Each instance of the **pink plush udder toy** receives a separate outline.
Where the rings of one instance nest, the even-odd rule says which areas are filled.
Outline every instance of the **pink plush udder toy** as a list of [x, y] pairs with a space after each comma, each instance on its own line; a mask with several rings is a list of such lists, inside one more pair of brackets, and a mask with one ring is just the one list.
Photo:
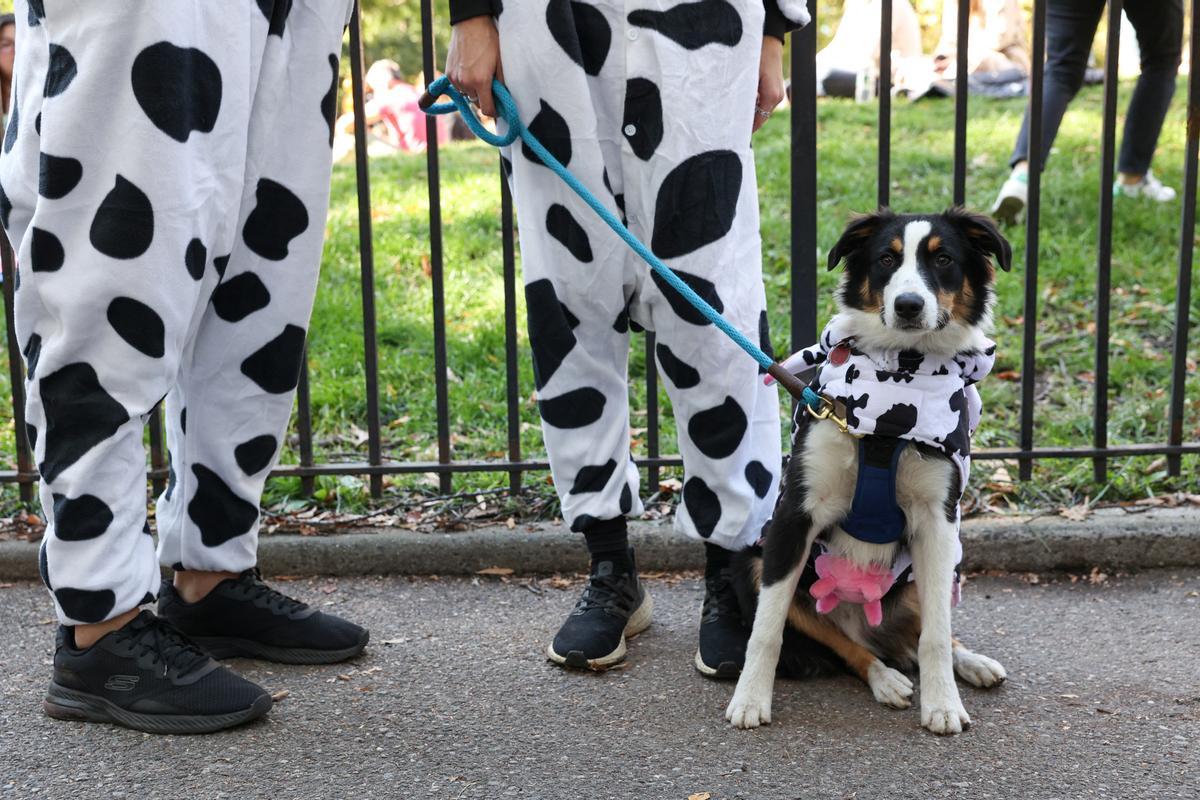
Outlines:
[[815, 559], [814, 566], [819, 578], [810, 588], [810, 594], [817, 600], [816, 609], [821, 614], [829, 613], [843, 601], [862, 605], [867, 622], [872, 627], [878, 626], [882, 620], [881, 599], [893, 585], [895, 578], [890, 567], [874, 565], [865, 568], [849, 559], [824, 552]]

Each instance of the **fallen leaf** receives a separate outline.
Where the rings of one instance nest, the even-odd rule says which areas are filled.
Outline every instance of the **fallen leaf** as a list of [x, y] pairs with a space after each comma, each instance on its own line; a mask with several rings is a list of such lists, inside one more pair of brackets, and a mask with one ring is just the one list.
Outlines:
[[710, 800], [711, 796], [712, 796], [710, 792], [701, 792], [695, 793], [689, 795], [687, 800]]
[[516, 522], [514, 518], [510, 516], [505, 522], [506, 526], [509, 530], [515, 529], [516, 525]]
[[1064, 518], [1072, 521], [1081, 522], [1087, 519], [1090, 514], [1090, 508], [1087, 502], [1073, 506], [1060, 508], [1058, 514]]
[[1021, 378], [1021, 372], [1014, 370], [1004, 370], [994, 374], [997, 379], [1008, 381], [1019, 381]]
[[337, 591], [337, 584], [330, 583], [320, 587], [320, 592], [327, 594], [331, 594]]
[[477, 571], [476, 574], [490, 576], [508, 576], [514, 574], [514, 570], [512, 568], [502, 567], [490, 567]]
[[1089, 582], [1094, 585], [1102, 584], [1107, 581], [1108, 577], [1106, 573], [1100, 571], [1099, 567], [1093, 567], [1089, 576]]
[[289, 690], [284, 689], [272, 693], [271, 697], [274, 702], [279, 702], [287, 698], [290, 694]]

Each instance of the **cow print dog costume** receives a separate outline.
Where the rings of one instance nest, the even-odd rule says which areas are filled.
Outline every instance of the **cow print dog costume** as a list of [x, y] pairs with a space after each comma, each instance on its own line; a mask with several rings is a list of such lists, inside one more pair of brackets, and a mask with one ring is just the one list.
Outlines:
[[[28, 438], [42, 477], [41, 500], [49, 521], [39, 562], [63, 625], [100, 622], [153, 599], [160, 581], [159, 564], [197, 570], [239, 572], [255, 566], [261, 487], [277, 456], [298, 378], [323, 243], [340, 49], [351, 0], [161, 0], [148, 4], [30, 0], [17, 3], [18, 33], [13, 106], [0, 161], [0, 218], [18, 252], [16, 327], [26, 360]], [[148, 414], [165, 395], [171, 483], [157, 505], [158, 559], [146, 518], [144, 428]]]

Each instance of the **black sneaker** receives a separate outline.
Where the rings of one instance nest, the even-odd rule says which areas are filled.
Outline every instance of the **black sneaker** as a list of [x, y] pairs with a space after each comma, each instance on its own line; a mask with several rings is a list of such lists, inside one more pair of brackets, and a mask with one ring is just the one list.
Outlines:
[[323, 664], [339, 662], [360, 655], [369, 640], [369, 632], [350, 622], [312, 608], [273, 589], [263, 582], [258, 571], [253, 569], [243, 572], [238, 578], [223, 580], [206, 596], [195, 603], [186, 603], [169, 580], [164, 580], [159, 593], [159, 612], [216, 658], [246, 657], [291, 664]]
[[743, 667], [750, 630], [743, 622], [739, 604], [732, 581], [732, 568], [726, 566], [705, 577], [705, 592], [699, 634], [699, 644], [694, 660], [695, 668], [706, 676], [719, 679], [730, 679], [738, 677]]
[[272, 697], [262, 688], [217, 663], [170, 624], [147, 610], [142, 612], [125, 626], [102, 637], [89, 648], [76, 649], [73, 629], [59, 627], [52, 680], [44, 702], [45, 713], [55, 719], [106, 722], [149, 733], [164, 734], [208, 733], [232, 727], [264, 716], [272, 706]]
[[602, 671], [622, 661], [626, 654], [626, 637], [632, 637], [645, 630], [651, 622], [652, 601], [638, 580], [631, 550], [628, 565], [618, 565], [608, 560], [596, 563], [579, 600], [547, 650], [548, 658], [556, 664], [574, 668]]

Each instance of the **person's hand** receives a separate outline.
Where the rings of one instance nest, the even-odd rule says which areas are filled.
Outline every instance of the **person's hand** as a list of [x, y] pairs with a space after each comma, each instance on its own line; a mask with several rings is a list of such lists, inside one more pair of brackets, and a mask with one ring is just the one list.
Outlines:
[[764, 36], [760, 59], [758, 89], [752, 131], [757, 131], [766, 121], [772, 112], [785, 97], [785, 87], [783, 71], [783, 42], [773, 36]]
[[498, 32], [492, 18], [488, 16], [480, 16], [461, 21], [453, 27], [447, 57], [447, 74], [452, 84], [472, 102], [478, 105], [482, 113], [490, 117], [497, 116], [491, 88], [494, 77], [503, 81]]

